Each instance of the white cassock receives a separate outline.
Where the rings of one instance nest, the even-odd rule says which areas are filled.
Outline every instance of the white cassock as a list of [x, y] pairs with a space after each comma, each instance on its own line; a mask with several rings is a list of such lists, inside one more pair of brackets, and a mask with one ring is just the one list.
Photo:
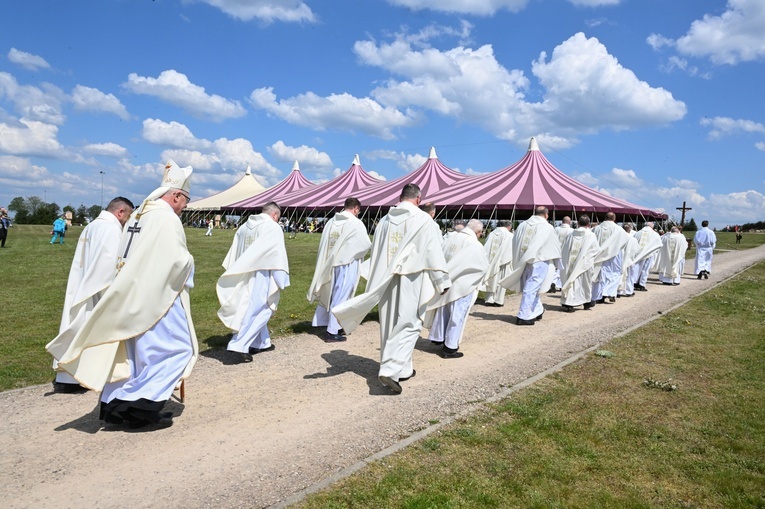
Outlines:
[[618, 295], [631, 296], [634, 294], [634, 283], [639, 274], [640, 266], [636, 263], [640, 250], [640, 246], [636, 238], [632, 235], [628, 235], [628, 241], [622, 253], [622, 269], [621, 278], [618, 289]]
[[[122, 233], [122, 225], [113, 213], [103, 210], [99, 216], [84, 228], [79, 238], [69, 274], [59, 334], [70, 328], [76, 332], [82, 325], [114, 278], [117, 272], [118, 250]], [[53, 361], [53, 369], [57, 370], [56, 383], [79, 384], [67, 371], [57, 369], [57, 361]]]
[[684, 270], [685, 260], [685, 254], [687, 250], [687, 238], [681, 233], [667, 233], [662, 238], [662, 246], [659, 252], [658, 269], [659, 279], [662, 283], [673, 284], [679, 284]]
[[506, 227], [497, 227], [488, 235], [484, 244], [484, 249], [489, 265], [481, 288], [480, 289], [485, 292], [485, 303], [492, 304], [504, 305], [506, 290], [504, 287], [500, 286], [499, 282], [507, 276], [511, 268], [512, 258], [512, 245], [513, 233], [509, 231]]
[[329, 334], [337, 334], [341, 328], [336, 318], [328, 310], [354, 297], [359, 280], [359, 270], [361, 261], [372, 246], [364, 223], [348, 211], [337, 212], [325, 225], [319, 245], [315, 272], [307, 296], [308, 302], [318, 302], [312, 325], [316, 327], [326, 327]]
[[703, 227], [695, 233], [693, 241], [696, 248], [696, 252], [694, 274], [697, 275], [702, 271], [706, 271], [711, 273], [711, 264], [713, 256], [713, 252], [716, 245], [716, 234], [707, 227]]
[[661, 236], [650, 227], [645, 227], [636, 233], [635, 237], [640, 247], [640, 250], [635, 257], [635, 264], [638, 268], [632, 285], [638, 285], [645, 288], [650, 270], [662, 245]]
[[601, 247], [601, 251], [596, 258], [592, 297], [595, 302], [605, 297], [616, 297], [622, 273], [622, 252], [630, 237], [623, 228], [612, 221], [604, 221], [593, 229]]
[[268, 215], [262, 213], [250, 216], [246, 222], [238, 228], [231, 246], [222, 264], [225, 270], [216, 283], [216, 291], [220, 305], [218, 315], [224, 325], [235, 332], [227, 347], [229, 351], [248, 353], [250, 348], [263, 349], [271, 346], [270, 336], [267, 325], [278, 305], [281, 290], [289, 286], [289, 268], [282, 228]]
[[102, 419], [116, 418], [147, 420], [159, 418], [159, 412], [182, 378], [188, 377], [198, 357], [198, 346], [190, 311], [188, 289], [193, 286], [194, 261], [186, 246], [186, 238], [180, 219], [167, 202], [159, 199], [145, 201], [133, 214], [126, 225], [118, 252], [121, 260], [118, 274], [83, 325], [76, 332], [70, 327], [48, 345], [47, 349], [58, 361], [58, 367], [67, 371], [84, 387], [102, 391]]
[[[560, 242], [561, 249], [566, 238], [573, 230], [570, 224], [563, 223], [554, 229]], [[553, 281], [557, 289], [562, 288], [562, 279], [561, 275], [562, 265], [562, 259], [555, 260], [555, 275]]]
[[431, 217], [410, 202], [405, 201], [392, 208], [376, 227], [370, 257], [370, 271], [365, 293], [351, 299], [331, 310], [347, 333], [352, 332], [374, 306], [378, 305], [380, 320], [381, 357], [379, 375], [389, 377], [395, 381], [412, 375], [412, 354], [422, 326], [425, 313], [430, 303], [451, 285], [441, 247], [442, 237], [436, 231]]
[[513, 237], [512, 244], [512, 268], [507, 277], [500, 281], [500, 285], [507, 289], [521, 294], [521, 301], [518, 315], [518, 319], [531, 320], [542, 315], [544, 308], [539, 295], [549, 289], [554, 275], [554, 260], [561, 257], [560, 245], [553, 226], [548, 223], [543, 217], [535, 215], [520, 224]]
[[562, 283], [561, 290], [561, 304], [565, 306], [576, 306], [591, 302], [592, 298], [592, 278], [594, 273], [595, 259], [600, 250], [599, 242], [590, 228], [579, 227], [575, 229], [565, 238], [561, 250], [562, 269], [561, 274]]
[[446, 266], [451, 282], [449, 290], [430, 305], [425, 320], [425, 326], [430, 329], [429, 341], [441, 343], [447, 348], [455, 351], [459, 348], [468, 314], [478, 295], [478, 289], [488, 269], [489, 265], [484, 249], [473, 230], [466, 228], [449, 238], [443, 247]]

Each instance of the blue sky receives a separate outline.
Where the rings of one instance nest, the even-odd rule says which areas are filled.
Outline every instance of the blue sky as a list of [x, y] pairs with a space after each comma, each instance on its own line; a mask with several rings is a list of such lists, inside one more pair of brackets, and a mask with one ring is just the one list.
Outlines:
[[157, 186], [166, 159], [193, 166], [192, 198], [202, 198], [236, 183], [248, 165], [266, 187], [286, 177], [296, 159], [307, 177], [321, 183], [348, 169], [357, 152], [364, 169], [390, 180], [422, 165], [432, 145], [445, 165], [468, 174], [492, 172], [518, 161], [526, 151], [530, 136], [536, 136], [543, 154], [562, 171], [599, 190], [672, 215], [685, 200], [697, 221], [707, 217], [716, 226], [765, 219], [765, 103], [761, 99], [765, 74], [765, 3], [761, 0], [435, 0], [94, 0], [73, 2], [29, 0], [4, 4], [0, 18], [0, 207], [15, 197], [37, 195], [60, 205], [100, 204], [102, 178], [105, 201], [120, 193], [138, 201]]

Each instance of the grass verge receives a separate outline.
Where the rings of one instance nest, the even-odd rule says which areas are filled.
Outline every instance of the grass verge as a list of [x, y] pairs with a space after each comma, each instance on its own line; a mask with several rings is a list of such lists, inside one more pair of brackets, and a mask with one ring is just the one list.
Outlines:
[[482, 411], [438, 431], [405, 450], [373, 464], [323, 492], [310, 496], [300, 508], [421, 508], [508, 507], [531, 508], [583, 507], [612, 508], [765, 508], [765, 407], [761, 401], [765, 390], [765, 328], [763, 294], [765, 263], [761, 263], [720, 287], [636, 331], [608, 343], [612, 357], [592, 355]]

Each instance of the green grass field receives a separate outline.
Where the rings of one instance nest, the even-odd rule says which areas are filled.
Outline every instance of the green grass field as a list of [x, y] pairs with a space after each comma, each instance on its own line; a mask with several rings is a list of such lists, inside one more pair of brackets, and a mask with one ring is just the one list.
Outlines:
[[765, 329], [764, 314], [765, 263], [761, 263], [745, 273], [642, 328], [607, 344], [612, 357], [591, 355], [471, 417], [459, 420], [400, 452], [376, 462], [321, 493], [311, 496], [298, 507], [315, 509], [364, 508], [617, 508], [622, 509], [765, 508], [765, 369]]

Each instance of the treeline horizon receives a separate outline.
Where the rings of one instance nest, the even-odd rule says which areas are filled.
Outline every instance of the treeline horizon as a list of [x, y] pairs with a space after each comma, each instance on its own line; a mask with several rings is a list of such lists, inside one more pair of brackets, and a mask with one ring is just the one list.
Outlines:
[[37, 196], [31, 196], [26, 198], [20, 196], [12, 199], [7, 208], [14, 213], [13, 224], [26, 224], [39, 225], [52, 224], [57, 218], [62, 216], [65, 212], [71, 212], [72, 216], [71, 220], [72, 224], [85, 224], [89, 221], [95, 219], [100, 213], [102, 209], [101, 205], [92, 205], [88, 208], [83, 204], [76, 208], [70, 204], [66, 205], [62, 208], [56, 202], [47, 202]]

